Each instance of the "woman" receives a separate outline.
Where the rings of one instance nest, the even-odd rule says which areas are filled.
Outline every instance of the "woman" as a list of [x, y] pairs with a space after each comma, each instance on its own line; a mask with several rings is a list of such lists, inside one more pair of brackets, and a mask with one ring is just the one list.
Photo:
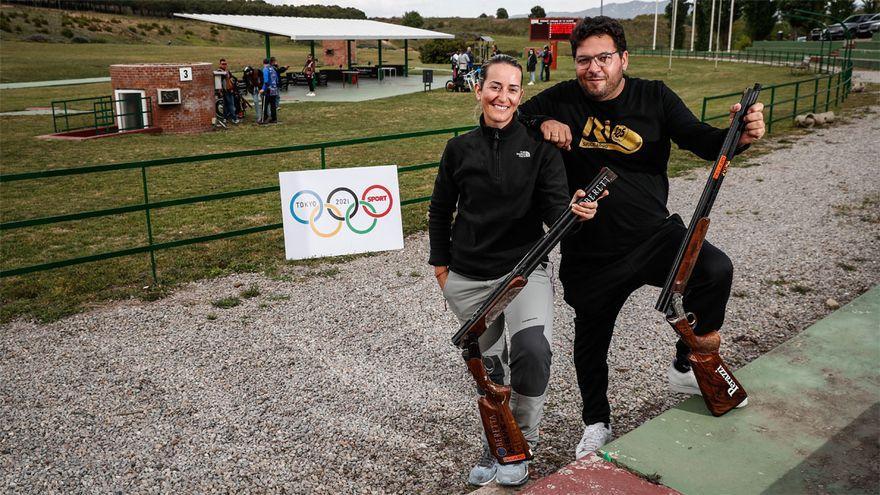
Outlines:
[[308, 80], [309, 87], [309, 91], [306, 96], [313, 97], [315, 96], [315, 81], [316, 63], [314, 59], [311, 54], [309, 54], [306, 61], [303, 72]]
[[[529, 130], [516, 119], [516, 112], [523, 95], [521, 65], [511, 56], [497, 55], [484, 64], [475, 92], [483, 112], [479, 128], [450, 140], [442, 157], [429, 209], [430, 263], [445, 298], [460, 321], [464, 322], [491, 292], [497, 282], [507, 274], [544, 233], [543, 224], [551, 224], [570, 207], [566, 178], [560, 153], [552, 144], [544, 142], [540, 134]], [[529, 276], [529, 283], [479, 339], [489, 377], [497, 383], [509, 382], [512, 387], [511, 410], [531, 447], [536, 447], [550, 371], [553, 309], [553, 292], [551, 278], [545, 263]], [[490, 452], [484, 437], [482, 456], [467, 478], [472, 485], [484, 485], [496, 479], [500, 484], [514, 486], [524, 483], [528, 478], [527, 462], [500, 466]], [[597, 203], [570, 206], [583, 220], [595, 216]], [[505, 320], [511, 343], [508, 350], [504, 333]]]
[[537, 64], [537, 57], [535, 52], [533, 48], [530, 48], [528, 52], [527, 61], [527, 71], [529, 72], [530, 80], [528, 85], [535, 85], [535, 72]]

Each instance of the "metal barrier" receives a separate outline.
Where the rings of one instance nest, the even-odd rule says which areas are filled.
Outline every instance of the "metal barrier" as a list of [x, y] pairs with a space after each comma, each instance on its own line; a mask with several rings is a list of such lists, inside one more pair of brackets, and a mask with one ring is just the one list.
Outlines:
[[[697, 59], [728, 62], [736, 62], [762, 64], [774, 66], [787, 66], [792, 67], [801, 66], [806, 62], [806, 68], [819, 72], [829, 72], [838, 64], [838, 56], [833, 51], [828, 54], [801, 52], [760, 50], [733, 51], [729, 52], [717, 51], [691, 51], [683, 49], [676, 49], [671, 51], [674, 58]], [[669, 57], [671, 50], [662, 48], [654, 50], [639, 48], [633, 48], [629, 53], [646, 56], [656, 56]]]
[[[93, 129], [96, 134], [104, 134], [120, 131], [148, 128], [152, 126], [153, 119], [152, 98], [148, 96], [129, 99], [115, 99], [110, 96], [92, 97], [55, 101], [51, 102], [53, 129], [56, 134], [87, 129]], [[126, 112], [117, 111], [121, 106], [132, 103], [138, 103], [140, 108]]]
[[[772, 132], [773, 124], [780, 121], [793, 119], [797, 115], [801, 101], [807, 99], [807, 104], [800, 107], [801, 112], [809, 111], [815, 112], [824, 105], [824, 111], [828, 111], [831, 105], [837, 106], [847, 98], [851, 84], [852, 68], [851, 63], [849, 68], [825, 75], [809, 79], [763, 87], [761, 100], [765, 101], [764, 106], [767, 133]], [[741, 91], [726, 94], [704, 97], [702, 102], [701, 121], [706, 122], [730, 117], [728, 112], [707, 116], [707, 107], [710, 102], [716, 100], [728, 100], [733, 97], [741, 96]], [[784, 113], [781, 107], [790, 103], [791, 107], [790, 113]], [[769, 97], [764, 96], [769, 93]], [[820, 104], [820, 95], [822, 99]]]
[[[118, 207], [0, 223], [0, 233], [15, 229], [143, 211], [145, 215], [147, 244], [131, 248], [8, 269], [0, 270], [0, 278], [37, 272], [102, 260], [145, 253], [149, 253], [153, 278], [157, 282], [155, 252], [176, 247], [268, 231], [282, 228], [282, 222], [160, 243], [154, 243], [151, 219], [151, 211], [162, 208], [277, 192], [278, 184], [254, 188], [152, 202], [150, 200], [147, 176], [147, 168], [219, 160], [313, 150], [320, 150], [321, 169], [327, 169], [326, 154], [327, 149], [370, 143], [448, 134], [456, 136], [460, 133], [471, 130], [474, 125], [449, 128], [300, 145], [157, 159], [151, 160], [0, 175], [0, 184], [52, 177], [76, 176], [122, 170], [140, 169], [144, 202]], [[399, 167], [398, 174], [438, 167], [439, 161]], [[431, 196], [424, 196], [401, 201], [401, 206], [428, 201]]]

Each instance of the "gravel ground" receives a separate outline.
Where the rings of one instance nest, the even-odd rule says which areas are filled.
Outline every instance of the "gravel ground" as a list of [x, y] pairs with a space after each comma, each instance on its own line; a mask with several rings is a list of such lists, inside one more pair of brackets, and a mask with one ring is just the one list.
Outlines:
[[[470, 380], [458, 353], [447, 340], [458, 325], [444, 304], [427, 264], [427, 237], [423, 234], [407, 238], [406, 249], [318, 267], [292, 267], [282, 277], [243, 274], [187, 285], [161, 301], [124, 301], [46, 325], [21, 320], [0, 327], [0, 491], [22, 493], [69, 492], [213, 493], [218, 492], [361, 493], [463, 493], [466, 473], [478, 453], [478, 423]], [[778, 139], [773, 152], [752, 158], [748, 167], [732, 168], [715, 206], [709, 239], [734, 259], [736, 275], [725, 331], [723, 354], [734, 367], [742, 366], [830, 312], [829, 297], [843, 305], [879, 281], [880, 185], [876, 170], [878, 106], [868, 114], [798, 138]], [[623, 434], [685, 398], [666, 391], [664, 371], [672, 352], [673, 333], [652, 308], [658, 289], [644, 288], [632, 297], [620, 315], [610, 358], [615, 435]], [[532, 473], [544, 475], [571, 461], [581, 430], [578, 392], [571, 358], [572, 314], [558, 296], [552, 382], [541, 444]], [[671, 181], [671, 210], [691, 212], [704, 180], [703, 171]], [[227, 310], [211, 306], [211, 301], [238, 294], [254, 284], [260, 293]]]

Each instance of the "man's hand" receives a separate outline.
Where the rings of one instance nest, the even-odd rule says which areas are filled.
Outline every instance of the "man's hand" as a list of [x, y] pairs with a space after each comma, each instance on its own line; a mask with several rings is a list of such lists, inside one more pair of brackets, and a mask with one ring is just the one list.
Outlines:
[[607, 188], [595, 202], [577, 203], [580, 199], [586, 196], [586, 192], [581, 189], [577, 190], [572, 199], [571, 206], [571, 210], [580, 217], [577, 221], [581, 222], [592, 219], [596, 214], [599, 201], [610, 193]]
[[444, 290], [448, 276], [449, 270], [447, 266], [435, 266], [434, 269], [435, 273], [435, 277], [441, 290]]
[[544, 139], [549, 142], [562, 149], [569, 150], [571, 149], [572, 136], [570, 128], [566, 125], [556, 120], [547, 120], [542, 123], [540, 128]]
[[[744, 130], [737, 144], [738, 147], [750, 144], [762, 138], [765, 132], [765, 127], [763, 119], [763, 112], [764, 104], [757, 102], [749, 108], [743, 118], [745, 125]], [[740, 108], [740, 104], [736, 103], [730, 109], [730, 113], [729, 122], [732, 122], [735, 114]]]

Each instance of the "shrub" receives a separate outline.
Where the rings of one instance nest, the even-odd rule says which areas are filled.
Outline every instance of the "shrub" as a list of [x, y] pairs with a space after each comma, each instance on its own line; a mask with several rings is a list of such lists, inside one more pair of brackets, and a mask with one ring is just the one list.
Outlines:
[[117, 24], [121, 23], [121, 20], [120, 20], [116, 18], [113, 18], [109, 21], [112, 23]]
[[449, 63], [451, 54], [457, 50], [465, 48], [465, 41], [458, 39], [439, 39], [435, 40], [431, 40], [421, 45], [418, 49], [422, 63]]
[[100, 30], [100, 27], [95, 25], [89, 25], [87, 29], [92, 32], [96, 32]]
[[90, 43], [91, 41], [88, 37], [82, 36], [75, 36], [69, 40], [73, 43], [83, 44]]
[[33, 34], [24, 39], [26, 40], [24, 41], [37, 42], [41, 42], [43, 43], [51, 41], [48, 37], [43, 34]]
[[74, 34], [72, 30], [68, 28], [65, 28], [61, 30], [60, 34], [65, 37], [69, 39], [73, 37], [75, 35]]
[[0, 31], [12, 32], [13, 31], [13, 27], [11, 23], [8, 19], [4, 18], [0, 18]]
[[134, 26], [128, 26], [128, 30], [136, 34], [137, 32], [137, 28]]
[[742, 50], [750, 46], [751, 46], [752, 42], [751, 38], [747, 34], [742, 34], [736, 38], [733, 44], [733, 50], [738, 50], [736, 51]]

